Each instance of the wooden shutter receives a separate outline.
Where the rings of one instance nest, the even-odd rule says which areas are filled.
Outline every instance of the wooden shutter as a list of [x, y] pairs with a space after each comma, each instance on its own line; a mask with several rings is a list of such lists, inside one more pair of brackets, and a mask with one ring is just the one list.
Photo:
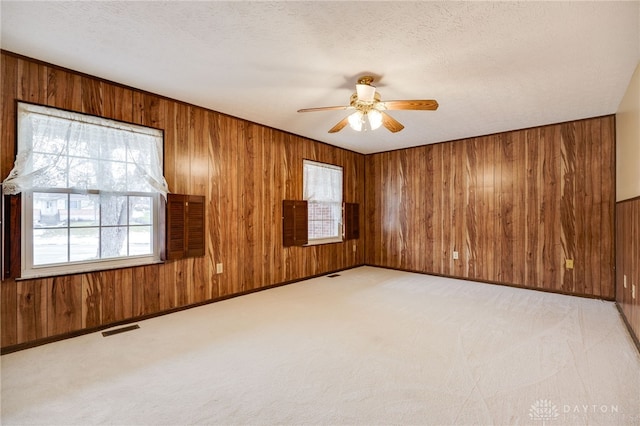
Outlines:
[[285, 247], [294, 246], [302, 246], [308, 243], [308, 218], [307, 201], [297, 200], [283, 200], [283, 244]]
[[2, 195], [2, 217], [0, 221], [2, 221], [2, 259], [2, 278], [14, 278], [19, 277], [21, 270], [21, 195]]
[[187, 239], [186, 246], [186, 257], [199, 257], [205, 255], [205, 196], [189, 196], [186, 207], [186, 223], [185, 225], [187, 230], [186, 235]]
[[205, 252], [205, 231], [204, 227], [205, 221], [204, 215], [205, 211], [205, 197], [201, 196], [174, 194], [167, 194], [167, 210], [166, 254], [167, 260], [172, 260], [190, 257], [204, 256]]
[[347, 240], [355, 239], [359, 239], [360, 234], [359, 229], [359, 204], [355, 203], [344, 203], [343, 207], [344, 223], [344, 239]]
[[185, 233], [185, 212], [186, 208], [184, 195], [167, 194], [167, 211], [166, 253], [167, 259], [178, 259], [184, 257], [186, 236]]

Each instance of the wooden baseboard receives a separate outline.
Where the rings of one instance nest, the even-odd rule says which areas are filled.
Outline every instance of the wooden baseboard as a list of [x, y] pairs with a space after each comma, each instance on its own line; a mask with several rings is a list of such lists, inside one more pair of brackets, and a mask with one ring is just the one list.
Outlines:
[[624, 313], [624, 312], [618, 302], [616, 300], [615, 304], [623, 320], [632, 339], [635, 344], [638, 351], [640, 354], [640, 341], [638, 337], [635, 333], [630, 323]]
[[610, 298], [592, 295], [574, 293], [551, 289], [531, 287], [515, 284], [505, 282], [491, 281], [455, 276], [434, 273], [415, 270], [391, 267], [372, 264], [367, 264], [363, 266], [368, 266], [413, 273], [461, 280], [486, 284], [498, 285], [524, 289], [564, 295], [610, 301], [615, 301], [615, 298]]

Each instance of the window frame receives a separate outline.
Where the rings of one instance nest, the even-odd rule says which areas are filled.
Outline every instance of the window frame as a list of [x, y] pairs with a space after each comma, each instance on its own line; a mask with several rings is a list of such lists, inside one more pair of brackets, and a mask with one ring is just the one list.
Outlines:
[[[19, 216], [21, 236], [20, 241], [20, 272], [16, 279], [33, 279], [53, 276], [66, 275], [163, 263], [164, 242], [164, 218], [162, 193], [158, 191], [147, 192], [135, 191], [122, 191], [118, 192], [102, 191], [103, 194], [131, 197], [149, 197], [151, 201], [150, 224], [151, 242], [151, 252], [147, 254], [132, 255], [86, 260], [34, 265], [34, 217], [33, 210], [34, 193], [67, 194], [100, 195], [101, 191], [97, 190], [79, 190], [71, 188], [47, 187], [35, 187], [28, 190], [21, 191], [20, 198], [21, 211]], [[147, 129], [157, 132], [159, 139], [153, 149], [157, 149], [159, 157], [159, 168], [164, 171], [164, 130], [104, 117], [91, 115], [49, 106], [33, 104], [26, 102], [18, 102], [16, 106], [22, 103], [65, 113], [111, 122], [116, 129], [121, 125]], [[53, 227], [45, 229], [67, 229], [67, 251], [71, 243], [69, 236], [71, 229], [75, 229], [68, 221], [66, 227]], [[136, 227], [127, 213], [127, 224], [122, 226], [128, 228], [127, 237], [130, 229]], [[99, 224], [90, 228], [102, 229], [103, 225]], [[19, 116], [15, 122], [19, 126]], [[27, 146], [32, 146], [30, 140]], [[21, 142], [16, 139], [17, 145]]]
[[[305, 246], [339, 243], [343, 243], [343, 236], [344, 216], [342, 212], [342, 208], [344, 201], [344, 168], [338, 165], [316, 161], [315, 160], [303, 159], [303, 200], [307, 202], [308, 213], [307, 214], [308, 227], [307, 242]], [[337, 235], [335, 236], [323, 238], [312, 238], [309, 234], [311, 227], [309, 215], [312, 208], [311, 205], [318, 202], [307, 200], [304, 196], [305, 181], [304, 178], [305, 165], [328, 168], [330, 169], [339, 170], [341, 174], [341, 198], [340, 202], [334, 202], [340, 210], [340, 212], [337, 229]]]
[[[160, 197], [159, 193], [127, 192], [113, 194], [119, 196], [134, 197], [138, 196], [150, 197], [152, 202], [151, 221], [152, 252], [148, 254], [76, 261], [71, 261], [38, 265], [34, 265], [33, 260], [34, 251], [33, 194], [37, 193], [60, 194], [84, 194], [84, 192], [57, 188], [53, 190], [48, 190], [41, 188], [37, 188], [31, 191], [25, 191], [22, 195], [22, 212], [21, 219], [22, 223], [21, 258], [21, 278], [23, 279], [91, 272], [102, 270], [146, 265], [161, 262], [160, 213]], [[42, 229], [66, 229], [68, 233], [72, 229], [82, 229], [82, 227], [74, 228], [68, 223], [66, 227], [51, 227]], [[119, 225], [125, 227], [132, 228], [129, 217], [126, 225]], [[100, 224], [92, 227], [100, 229], [104, 227]], [[70, 239], [67, 239], [67, 250], [70, 246]]]

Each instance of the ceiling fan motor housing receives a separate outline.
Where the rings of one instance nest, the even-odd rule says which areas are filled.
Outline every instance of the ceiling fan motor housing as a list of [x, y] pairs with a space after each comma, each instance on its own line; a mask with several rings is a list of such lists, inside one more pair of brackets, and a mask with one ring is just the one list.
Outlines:
[[376, 91], [376, 87], [369, 84], [361, 84], [360, 82], [356, 86], [357, 95], [359, 100], [365, 102], [373, 102]]

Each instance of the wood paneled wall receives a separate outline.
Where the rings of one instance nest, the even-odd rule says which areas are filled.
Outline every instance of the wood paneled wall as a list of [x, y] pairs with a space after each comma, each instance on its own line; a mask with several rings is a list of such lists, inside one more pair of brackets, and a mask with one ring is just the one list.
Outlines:
[[[614, 116], [609, 116], [370, 155], [366, 159], [366, 264], [526, 287], [610, 299], [614, 299]], [[565, 259], [574, 259], [575, 269], [565, 269]], [[452, 259], [452, 251], [459, 251], [459, 260]]]
[[[636, 340], [640, 339], [640, 197], [616, 203], [616, 231], [617, 235], [616, 244], [616, 301], [621, 308], [629, 325], [635, 334]], [[626, 274], [626, 287], [624, 284]], [[635, 298], [633, 293], [635, 285]]]
[[[613, 117], [597, 118], [364, 156], [256, 124], [3, 52], [1, 58], [0, 138], [0, 178], [7, 177], [15, 157], [15, 100], [22, 100], [159, 128], [165, 131], [165, 176], [172, 192], [206, 196], [206, 256], [168, 262], [164, 264], [25, 281], [5, 280], [0, 285], [1, 344], [3, 348], [110, 324], [349, 267], [366, 264], [612, 299], [614, 295], [614, 254]], [[302, 198], [302, 162], [304, 158], [339, 165], [344, 167], [345, 201], [359, 203], [364, 234], [359, 240], [319, 246], [285, 248], [282, 244], [282, 200]], [[638, 206], [631, 214], [626, 204], [617, 206], [619, 224], [638, 222]], [[639, 308], [624, 295], [621, 303], [638, 332]], [[573, 271], [563, 267], [566, 258], [576, 261]], [[215, 274], [217, 262], [225, 265], [223, 274]], [[459, 251], [459, 260], [451, 259], [453, 250]]]
[[[2, 51], [1, 60], [1, 119], [0, 178], [4, 179], [12, 168], [15, 157], [15, 100], [21, 100], [164, 129], [165, 176], [172, 192], [206, 196], [206, 253], [204, 257], [179, 260], [156, 265], [26, 281], [5, 280], [1, 284], [1, 344], [2, 348], [147, 315], [362, 264], [364, 260], [364, 239], [320, 246], [284, 248], [282, 244], [282, 199], [302, 199], [302, 159], [308, 159], [340, 165], [344, 171], [344, 200], [364, 204], [364, 156], [229, 116], [82, 75]], [[215, 275], [216, 263], [223, 263], [224, 273]]]

